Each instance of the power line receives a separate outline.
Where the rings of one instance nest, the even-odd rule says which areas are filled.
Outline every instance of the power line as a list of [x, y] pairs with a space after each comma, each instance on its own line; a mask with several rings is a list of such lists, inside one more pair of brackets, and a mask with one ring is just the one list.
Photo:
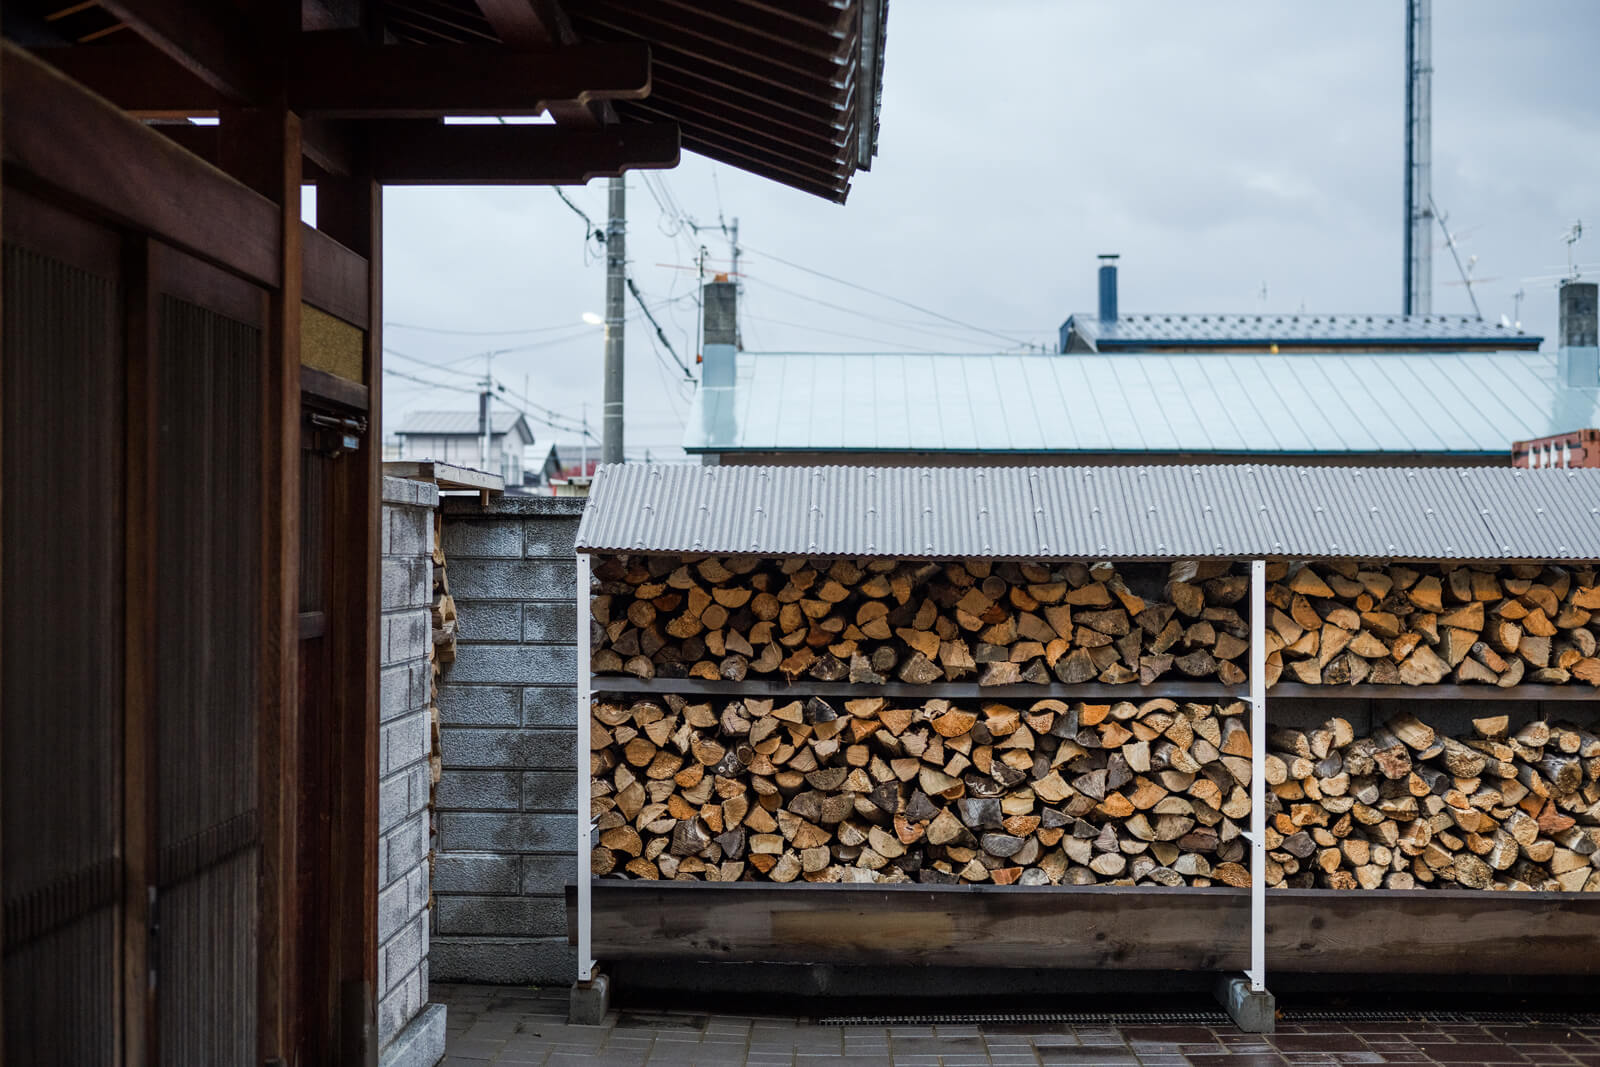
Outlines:
[[971, 331], [997, 337], [1014, 345], [1025, 347], [1027, 343], [1016, 338], [982, 327], [971, 324], [929, 308], [918, 305], [888, 293], [855, 283], [784, 259], [773, 254], [745, 245], [746, 250], [786, 266], [838, 284], [882, 298], [932, 317]]
[[659, 323], [646, 305], [632, 277], [626, 277], [625, 281], [631, 293], [663, 344], [686, 377], [692, 380], [692, 373], [679, 357], [666, 337]]
[[404, 379], [433, 388], [461, 392], [476, 395], [478, 390], [429, 380], [388, 367], [383, 367], [384, 374]]
[[956, 341], [967, 346], [978, 343], [971, 338], [918, 326], [896, 320], [887, 319], [867, 312], [830, 302], [777, 284], [768, 280], [751, 276], [746, 274], [746, 278], [770, 289], [835, 310], [860, 317], [877, 324]]
[[436, 371], [470, 378], [474, 380], [479, 380], [481, 376], [473, 372], [453, 369], [452, 363], [465, 362], [466, 359], [479, 359], [479, 353], [448, 363], [436, 363], [384, 346], [383, 350], [386, 355], [406, 360], [429, 368]]
[[808, 324], [792, 322], [761, 316], [746, 316], [755, 320], [792, 327], [807, 331], [902, 348], [913, 354], [943, 355], [948, 353], [941, 350], [915, 347], [901, 342], [827, 329]]
[[399, 322], [385, 321], [383, 327], [409, 330], [433, 334], [460, 336], [471, 336], [488, 337], [532, 334], [577, 329], [585, 325], [572, 323], [539, 327], [498, 330], [470, 330], [434, 327]]

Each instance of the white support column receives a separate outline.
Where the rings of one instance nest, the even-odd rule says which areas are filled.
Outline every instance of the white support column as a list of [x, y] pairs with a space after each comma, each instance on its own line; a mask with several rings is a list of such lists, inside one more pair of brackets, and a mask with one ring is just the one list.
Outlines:
[[576, 809], [577, 887], [577, 981], [588, 982], [594, 977], [595, 963], [592, 957], [591, 898], [591, 858], [593, 829], [592, 808], [592, 786], [589, 770], [591, 703], [590, 555], [578, 551], [576, 558], [576, 704], [577, 725], [576, 758], [578, 775]]
[[1251, 809], [1249, 838], [1251, 847], [1251, 965], [1248, 975], [1252, 992], [1265, 991], [1265, 868], [1266, 860], [1265, 837], [1266, 814], [1264, 764], [1266, 751], [1265, 602], [1265, 560], [1256, 560], [1251, 562], [1251, 652], [1249, 677], [1251, 693]]

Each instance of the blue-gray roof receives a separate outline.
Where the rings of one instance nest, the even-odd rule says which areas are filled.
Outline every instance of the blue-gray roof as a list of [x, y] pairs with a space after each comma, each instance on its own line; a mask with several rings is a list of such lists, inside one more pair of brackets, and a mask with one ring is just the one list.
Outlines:
[[[480, 432], [478, 411], [435, 411], [411, 411], [393, 432], [401, 436], [413, 435], [442, 436], [478, 436]], [[521, 422], [523, 431], [531, 442], [533, 436], [521, 414], [498, 406], [490, 406], [490, 434], [496, 436], [508, 433]]]
[[1600, 560], [1600, 470], [1555, 470], [1261, 466], [945, 467], [788, 467], [633, 464], [600, 467], [576, 539], [577, 551], [913, 558], [1110, 559], [1229, 558], [1467, 560]]
[[1145, 350], [1162, 347], [1282, 346], [1436, 348], [1492, 346], [1538, 349], [1543, 338], [1468, 315], [1434, 315], [1424, 316], [1340, 314], [1290, 315], [1244, 314], [1123, 314], [1108, 324], [1092, 313], [1074, 313], [1061, 327], [1062, 348], [1066, 349], [1069, 332], [1075, 332], [1083, 344], [1093, 350]]
[[697, 391], [683, 443], [690, 452], [943, 452], [1269, 454], [1395, 454], [1509, 455], [1512, 442], [1600, 424], [1600, 388], [1560, 386], [1557, 355], [1536, 352], [1430, 353], [955, 355], [741, 354], [735, 387]]

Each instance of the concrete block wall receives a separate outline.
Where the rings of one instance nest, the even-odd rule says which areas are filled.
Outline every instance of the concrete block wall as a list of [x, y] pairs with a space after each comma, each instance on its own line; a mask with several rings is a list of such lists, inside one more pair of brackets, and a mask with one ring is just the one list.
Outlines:
[[429, 962], [429, 819], [431, 726], [429, 718], [433, 524], [440, 494], [432, 483], [389, 478], [383, 479], [381, 627], [381, 684], [379, 742], [378, 949], [378, 1028], [382, 1064], [435, 1064], [444, 1053], [444, 1006], [428, 1004]]
[[575, 971], [575, 952], [567, 944], [563, 887], [576, 876], [576, 629], [574, 544], [583, 499], [507, 497], [482, 506], [476, 498], [449, 498], [444, 505], [443, 547], [459, 620], [456, 661], [446, 668], [439, 696], [443, 769], [437, 792], [438, 834], [434, 889], [437, 910], [430, 966], [437, 979], [511, 984], [571, 982]]

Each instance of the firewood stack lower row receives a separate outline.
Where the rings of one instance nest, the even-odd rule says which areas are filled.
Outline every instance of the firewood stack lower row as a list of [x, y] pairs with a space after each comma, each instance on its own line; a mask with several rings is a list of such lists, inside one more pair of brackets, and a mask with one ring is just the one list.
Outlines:
[[[765, 559], [752, 556], [683, 560], [675, 557], [617, 556], [597, 561], [591, 606], [594, 673], [742, 681], [747, 677], [914, 684], [975, 680], [980, 684], [1152, 684], [1161, 679], [1201, 679], [1238, 687], [1246, 682], [1249, 643], [1247, 566], [1225, 561], [1180, 561], [1169, 564]], [[1600, 590], [1594, 568], [1531, 564], [1400, 565], [1339, 560], [1313, 563], [1273, 562], [1267, 565], [1266, 680], [1313, 685], [1398, 684], [1600, 684]]]
[[[601, 835], [591, 859], [596, 876], [727, 881], [989, 883], [1004, 885], [1248, 886], [1251, 744], [1243, 705], [1152, 701], [1097, 704], [1042, 700], [1025, 707], [996, 703], [968, 709], [935, 699], [908, 708], [871, 695], [845, 701], [752, 699], [696, 703], [671, 694], [660, 700], [594, 703], [591, 730], [592, 809]], [[1469, 738], [1450, 739], [1406, 713], [1363, 735], [1338, 717], [1311, 731], [1273, 729], [1268, 738], [1267, 882], [1272, 886], [1356, 889], [1452, 887], [1600, 892], [1600, 744], [1592, 728], [1535, 721], [1512, 731], [1505, 716], [1479, 718]]]

